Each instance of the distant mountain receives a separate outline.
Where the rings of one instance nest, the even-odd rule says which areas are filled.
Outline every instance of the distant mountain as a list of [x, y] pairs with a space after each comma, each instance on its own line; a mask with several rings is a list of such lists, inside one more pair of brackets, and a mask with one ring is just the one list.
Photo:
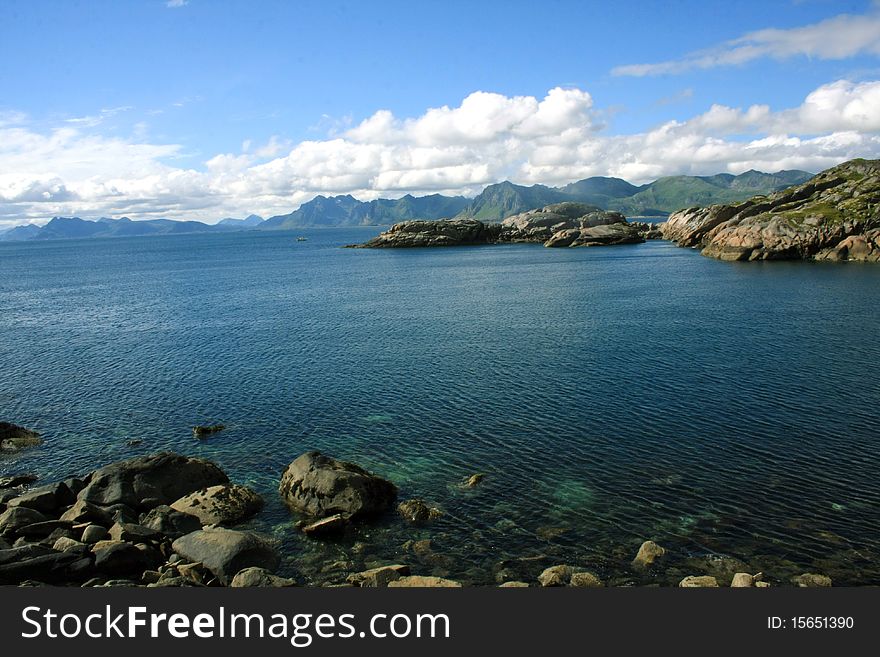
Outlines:
[[0, 233], [0, 241], [214, 232], [253, 229], [261, 230], [337, 226], [385, 225], [413, 219], [473, 218], [488, 222], [496, 222], [516, 214], [560, 202], [573, 201], [590, 204], [605, 210], [616, 210], [628, 216], [664, 216], [685, 208], [742, 201], [757, 195], [765, 195], [808, 181], [813, 175], [807, 172], [794, 170], [769, 174], [751, 170], [739, 175], [721, 174], [710, 176], [671, 176], [640, 186], [613, 177], [591, 177], [558, 188], [541, 185], [523, 186], [506, 181], [488, 186], [473, 199], [434, 194], [417, 198], [409, 194], [398, 199], [379, 199], [367, 202], [359, 201], [350, 195], [328, 197], [319, 195], [288, 214], [272, 216], [264, 221], [255, 214], [242, 219], [226, 218], [214, 225], [193, 221], [176, 221], [168, 219], [133, 221], [128, 218], [115, 219], [103, 218], [93, 221], [76, 218], [55, 217], [44, 226], [24, 225]]
[[255, 227], [263, 223], [263, 218], [253, 214], [243, 219], [229, 218], [225, 218], [219, 221], [216, 225], [223, 226], [227, 226], [237, 228], [248, 228]]
[[415, 197], [409, 194], [399, 199], [380, 199], [362, 203], [350, 195], [343, 195], [332, 197], [318, 196], [288, 214], [271, 217], [260, 225], [259, 229], [286, 229], [310, 226], [371, 225], [380, 225], [393, 223], [409, 219], [436, 219], [454, 216], [468, 205], [469, 200], [462, 196], [450, 197], [437, 194], [421, 197]]
[[506, 182], [488, 186], [459, 214], [459, 218], [474, 218], [487, 221], [498, 221], [514, 214], [553, 203], [565, 201], [576, 201], [591, 204], [605, 210], [617, 210], [629, 216], [664, 216], [683, 208], [744, 200], [758, 194], [768, 194], [809, 180], [813, 174], [802, 171], [781, 171], [772, 175], [752, 170], [736, 176], [729, 174], [720, 174], [713, 176], [675, 176], [662, 178], [650, 184], [636, 186], [619, 178], [592, 177], [557, 188], [538, 185], [528, 187]]
[[252, 216], [242, 220], [232, 220], [237, 223], [222, 223], [211, 225], [196, 221], [179, 221], [168, 219], [161, 219], [134, 221], [126, 217], [118, 219], [102, 218], [95, 220], [87, 220], [76, 217], [55, 217], [42, 227], [31, 224], [17, 227], [0, 234], [0, 241], [42, 240], [134, 236], [215, 232], [229, 232], [254, 226]]

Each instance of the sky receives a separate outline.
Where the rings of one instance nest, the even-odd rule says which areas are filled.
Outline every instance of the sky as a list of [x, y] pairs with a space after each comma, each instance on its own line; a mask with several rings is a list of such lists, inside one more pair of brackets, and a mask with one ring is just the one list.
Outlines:
[[286, 214], [317, 195], [351, 194], [360, 200], [435, 193], [473, 195], [493, 182], [558, 185], [595, 175], [614, 176], [639, 184], [667, 175], [800, 169], [816, 172], [854, 157], [880, 158], [880, 1], [816, 0], [601, 2], [552, 0], [460, 2], [221, 0], [2, 0], [0, 12], [0, 229], [23, 223], [43, 223], [53, 216], [197, 219], [211, 223], [227, 216]]

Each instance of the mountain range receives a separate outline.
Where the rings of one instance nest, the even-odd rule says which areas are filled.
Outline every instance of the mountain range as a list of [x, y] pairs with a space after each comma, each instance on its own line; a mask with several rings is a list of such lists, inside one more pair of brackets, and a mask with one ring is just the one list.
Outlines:
[[264, 219], [254, 214], [243, 219], [225, 218], [214, 224], [166, 219], [132, 221], [128, 218], [88, 220], [79, 218], [56, 217], [43, 226], [27, 224], [0, 233], [0, 241], [220, 232], [248, 229], [277, 230], [311, 227], [385, 225], [411, 219], [473, 218], [493, 222], [521, 212], [565, 201], [575, 201], [592, 205], [604, 210], [616, 210], [627, 216], [645, 216], [664, 217], [673, 212], [686, 208], [741, 201], [760, 194], [768, 194], [808, 181], [814, 174], [797, 170], [787, 170], [769, 174], [751, 170], [739, 175], [723, 174], [708, 176], [670, 176], [639, 187], [619, 178], [592, 177], [559, 187], [541, 185], [523, 186], [506, 181], [488, 186], [474, 198], [435, 194], [417, 197], [408, 194], [398, 199], [379, 199], [365, 202], [348, 195], [329, 197], [319, 195], [290, 213]]

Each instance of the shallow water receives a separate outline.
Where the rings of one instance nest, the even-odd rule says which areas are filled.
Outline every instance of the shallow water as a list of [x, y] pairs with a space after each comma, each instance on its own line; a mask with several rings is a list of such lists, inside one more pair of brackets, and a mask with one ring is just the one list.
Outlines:
[[[0, 456], [0, 472], [37, 471], [46, 479], [86, 472], [112, 460], [166, 448], [214, 459], [237, 481], [255, 486], [268, 499], [265, 511], [250, 524], [283, 540], [287, 572], [311, 583], [341, 578], [345, 569], [391, 561], [412, 563], [414, 571], [486, 584], [507, 576], [530, 577], [556, 562], [587, 566], [614, 582], [668, 583], [706, 569], [703, 556], [726, 554], [778, 582], [804, 570], [827, 573], [840, 584], [880, 583], [880, 451], [878, 447], [880, 267], [805, 263], [722, 263], [666, 243], [586, 249], [550, 249], [529, 245], [417, 250], [350, 250], [337, 247], [378, 233], [376, 228], [0, 244], [0, 417], [42, 431], [46, 445], [13, 458]], [[298, 535], [275, 490], [284, 466], [308, 448], [355, 461], [395, 481], [403, 498], [421, 497], [442, 508], [446, 516], [428, 528], [411, 528], [391, 514], [334, 542], [314, 542]], [[644, 575], [626, 566], [646, 537], [671, 548], [665, 567]], [[191, 438], [191, 425], [221, 421], [229, 428], [201, 442]], [[431, 550], [414, 554], [402, 547], [407, 540], [431, 539]], [[482, 485], [469, 491], [460, 482], [477, 471], [487, 475]]]

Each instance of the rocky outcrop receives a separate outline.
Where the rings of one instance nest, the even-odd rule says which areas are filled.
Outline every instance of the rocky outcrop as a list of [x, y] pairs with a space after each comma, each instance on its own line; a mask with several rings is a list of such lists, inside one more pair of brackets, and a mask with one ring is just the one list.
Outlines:
[[247, 487], [235, 484], [221, 484], [198, 490], [173, 502], [170, 507], [176, 511], [194, 516], [199, 519], [202, 525], [233, 525], [244, 521], [260, 511], [264, 503], [262, 497], [255, 491]]
[[357, 248], [398, 248], [452, 246], [490, 244], [497, 241], [502, 227], [497, 224], [488, 224], [472, 219], [456, 219], [431, 221], [421, 220], [407, 221], [395, 224], [388, 230], [362, 245], [351, 245]]
[[872, 262], [880, 262], [880, 160], [853, 160], [822, 172], [806, 183], [768, 196], [758, 196], [742, 203], [731, 205], [715, 205], [705, 208], [691, 208], [674, 213], [662, 227], [663, 237], [684, 246], [702, 248], [703, 255], [731, 261], [750, 260], [807, 259], [839, 261], [850, 260]]
[[214, 464], [203, 459], [186, 457], [172, 453], [163, 453], [155, 455], [137, 457], [109, 465], [93, 473], [87, 486], [79, 493], [79, 499], [101, 506], [124, 504], [136, 510], [147, 510], [162, 504], [169, 505], [185, 495], [200, 489], [215, 485], [228, 483], [228, 477]]
[[0, 452], [15, 452], [25, 448], [37, 446], [43, 443], [39, 433], [8, 422], [0, 422]]
[[340, 513], [346, 520], [377, 514], [389, 508], [396, 499], [397, 489], [392, 483], [353, 464], [326, 456], [316, 451], [304, 453], [293, 461], [282, 475], [279, 491], [286, 503], [295, 510], [316, 517], [324, 517]]
[[549, 247], [569, 247], [635, 243], [642, 242], [648, 234], [656, 235], [651, 224], [629, 224], [622, 214], [603, 210], [583, 203], [563, 202], [507, 217], [500, 224], [486, 223], [472, 219], [463, 219], [428, 221], [408, 221], [397, 224], [361, 246], [365, 248], [388, 248], [467, 245], [505, 243], [541, 243]]

